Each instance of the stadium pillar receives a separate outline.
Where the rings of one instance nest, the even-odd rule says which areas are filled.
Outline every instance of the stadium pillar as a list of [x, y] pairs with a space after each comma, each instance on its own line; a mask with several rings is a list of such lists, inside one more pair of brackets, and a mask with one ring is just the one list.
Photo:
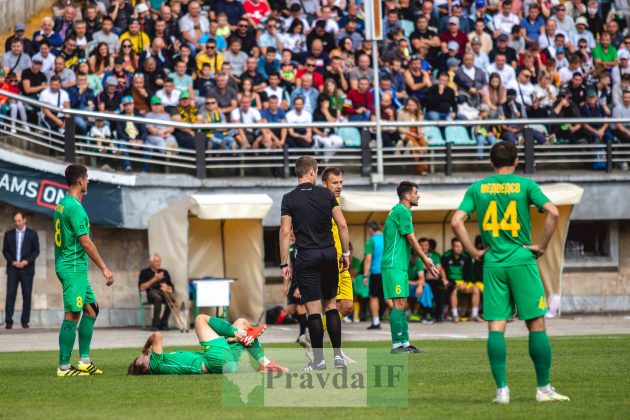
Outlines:
[[199, 179], [205, 179], [207, 175], [206, 166], [206, 144], [207, 142], [206, 137], [201, 130], [197, 130], [195, 134], [196, 168], [196, 177]]
[[445, 175], [448, 176], [452, 175], [453, 170], [452, 153], [452, 144], [453, 143], [450, 142], [446, 143], [446, 145], [445, 154], [446, 152], [445, 161]]
[[525, 155], [525, 174], [533, 174], [535, 171], [535, 160], [534, 143], [533, 130], [529, 128], [525, 127], [523, 131], [524, 135]]
[[364, 177], [369, 177], [371, 174], [372, 165], [370, 145], [371, 135], [368, 128], [363, 128], [361, 131], [361, 175]]
[[64, 144], [64, 160], [69, 163], [75, 163], [75, 146], [76, 124], [74, 119], [72, 116], [68, 116], [65, 121]]
[[289, 160], [289, 154], [288, 145], [285, 141], [283, 148], [283, 177], [284, 179], [288, 179], [290, 175]]
[[613, 170], [614, 165], [613, 164], [613, 158], [612, 141], [611, 139], [607, 139], [606, 146], [606, 172], [610, 174]]

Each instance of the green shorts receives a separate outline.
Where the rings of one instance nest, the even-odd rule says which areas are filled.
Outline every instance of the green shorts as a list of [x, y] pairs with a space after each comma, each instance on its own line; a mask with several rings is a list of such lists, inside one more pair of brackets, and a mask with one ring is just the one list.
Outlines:
[[537, 265], [533, 264], [508, 267], [484, 267], [484, 283], [483, 306], [484, 320], [507, 320], [513, 316], [515, 306], [519, 320], [528, 320], [543, 316], [547, 313], [547, 307], [544, 289]]
[[381, 273], [384, 296], [385, 299], [400, 298], [407, 298], [409, 294], [408, 274], [407, 270], [395, 268], [383, 268]]
[[57, 276], [62, 285], [63, 293], [64, 312], [81, 312], [85, 304], [96, 303], [96, 299], [88, 279], [88, 272], [80, 273], [69, 272], [71, 273], [57, 273]]
[[[227, 343], [226, 337], [220, 337], [209, 341], [200, 342], [200, 344], [203, 348], [203, 362], [209, 373], [217, 374], [226, 373], [234, 373], [237, 371], [238, 359], [235, 359], [232, 349], [232, 344]], [[238, 344], [242, 349], [242, 345]]]

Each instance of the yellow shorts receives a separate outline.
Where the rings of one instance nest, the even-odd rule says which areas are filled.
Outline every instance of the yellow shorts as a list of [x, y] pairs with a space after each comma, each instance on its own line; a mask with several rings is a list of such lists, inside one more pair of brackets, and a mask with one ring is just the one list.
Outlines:
[[474, 286], [476, 286], [482, 294], [484, 290], [484, 283], [482, 282], [466, 282], [462, 280], [456, 280], [455, 283], [458, 286], [465, 283], [466, 284], [466, 288], [469, 289]]
[[348, 270], [346, 270], [339, 274], [339, 279], [336, 300], [348, 300], [353, 301], [353, 288], [352, 279]]

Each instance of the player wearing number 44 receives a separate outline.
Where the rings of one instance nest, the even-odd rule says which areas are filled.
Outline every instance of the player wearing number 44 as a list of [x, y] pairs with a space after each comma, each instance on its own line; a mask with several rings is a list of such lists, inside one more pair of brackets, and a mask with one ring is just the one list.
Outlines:
[[[537, 382], [536, 398], [537, 402], [568, 401], [569, 398], [556, 392], [550, 384], [550, 372], [552, 356], [551, 346], [545, 330], [544, 316], [547, 311], [544, 289], [536, 262], [537, 258], [543, 256], [556, 227], [559, 215], [557, 207], [546, 197], [537, 183], [530, 179], [514, 175], [518, 160], [516, 146], [506, 141], [493, 145], [490, 155], [495, 174], [473, 184], [469, 187], [459, 208], [454, 214], [451, 222], [453, 231], [469, 254], [477, 260], [484, 256], [484, 318], [488, 321], [489, 331], [487, 350], [491, 369], [497, 388], [497, 395], [494, 402], [504, 404], [509, 403], [510, 397], [506, 379], [506, 347], [504, 334], [508, 319], [512, 317], [516, 308], [519, 319], [524, 320], [529, 330], [529, 352], [535, 367]], [[530, 209], [532, 205], [545, 214], [543, 234], [538, 244], [532, 244], [531, 239]], [[480, 250], [475, 248], [466, 230], [464, 223], [476, 210], [483, 243], [487, 248]]]
[[[108, 287], [114, 282], [113, 275], [107, 267], [90, 238], [90, 222], [80, 200], [87, 191], [88, 181], [87, 169], [80, 165], [69, 165], [65, 171], [68, 192], [55, 208], [54, 217], [54, 237], [55, 269], [63, 290], [64, 317], [59, 334], [59, 366], [56, 374], [61, 377], [95, 375], [104, 373], [90, 361], [90, 346], [96, 318], [99, 312], [99, 307], [88, 280], [88, 256], [101, 270]], [[78, 329], [80, 359], [76, 368], [71, 365], [70, 361], [77, 333], [77, 323]]]

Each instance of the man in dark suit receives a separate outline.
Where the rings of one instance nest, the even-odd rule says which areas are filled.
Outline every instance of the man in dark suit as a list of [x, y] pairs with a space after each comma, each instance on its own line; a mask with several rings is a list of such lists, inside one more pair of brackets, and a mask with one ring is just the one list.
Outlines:
[[29, 328], [32, 287], [35, 270], [35, 259], [39, 256], [40, 250], [38, 235], [36, 231], [26, 227], [27, 220], [23, 212], [18, 210], [14, 212], [13, 217], [15, 228], [8, 231], [4, 234], [3, 249], [3, 254], [7, 262], [7, 290], [5, 312], [6, 329], [11, 329], [13, 324], [13, 315], [18, 284], [21, 284], [23, 303], [21, 322], [23, 328]]

